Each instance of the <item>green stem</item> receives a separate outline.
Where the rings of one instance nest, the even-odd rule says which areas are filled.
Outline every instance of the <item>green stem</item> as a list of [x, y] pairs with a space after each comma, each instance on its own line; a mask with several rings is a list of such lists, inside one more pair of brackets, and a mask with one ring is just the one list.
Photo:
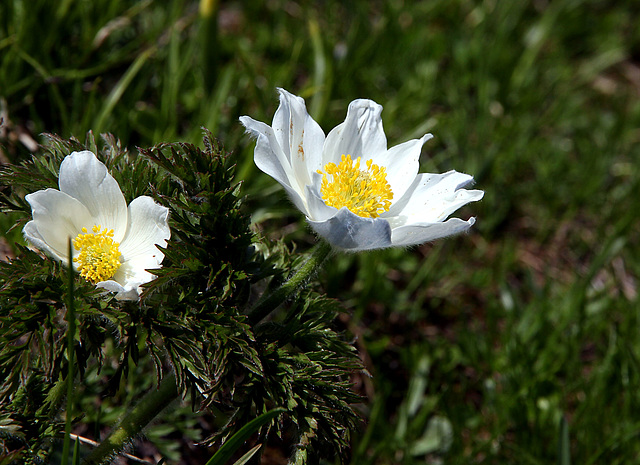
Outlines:
[[328, 257], [332, 249], [329, 243], [325, 241], [321, 241], [315, 247], [312, 252], [310, 257], [302, 264], [290, 279], [272, 293], [260, 299], [249, 313], [248, 321], [252, 326], [258, 323], [293, 294], [303, 287], [317, 272], [321, 266]]
[[68, 459], [70, 447], [70, 438], [73, 414], [73, 391], [75, 372], [75, 362], [74, 358], [75, 352], [74, 344], [76, 328], [76, 321], [74, 295], [74, 273], [72, 259], [72, 244], [70, 238], [68, 244], [68, 293], [69, 291], [66, 316], [68, 325], [67, 330], [67, 352], [68, 356], [67, 393], [66, 418], [62, 457], [64, 464], [68, 463]]
[[171, 373], [163, 378], [158, 388], [147, 393], [141, 400], [123, 419], [118, 427], [114, 429], [84, 461], [84, 465], [98, 465], [106, 462], [125, 448], [152, 420], [178, 396], [175, 374]]

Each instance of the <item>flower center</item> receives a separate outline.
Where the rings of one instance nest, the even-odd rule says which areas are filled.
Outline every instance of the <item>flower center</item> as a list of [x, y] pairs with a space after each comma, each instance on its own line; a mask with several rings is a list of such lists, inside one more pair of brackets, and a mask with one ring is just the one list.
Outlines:
[[355, 214], [362, 217], [377, 218], [380, 214], [389, 210], [393, 193], [389, 184], [386, 179], [385, 167], [379, 167], [370, 160], [366, 161], [366, 170], [360, 170], [361, 157], [356, 158], [355, 164], [350, 155], [343, 155], [339, 164], [331, 163], [326, 164], [323, 172], [318, 169], [318, 173], [323, 175], [321, 186], [322, 198], [327, 205], [337, 208], [346, 207]]
[[72, 260], [78, 264], [80, 275], [89, 281], [96, 283], [112, 278], [121, 265], [120, 259], [121, 253], [118, 248], [120, 244], [113, 241], [114, 230], [105, 229], [101, 231], [102, 227], [96, 224], [92, 229], [93, 233], [88, 233], [87, 228], [82, 227], [82, 233], [77, 236], [73, 242], [74, 248], [79, 251], [79, 255]]

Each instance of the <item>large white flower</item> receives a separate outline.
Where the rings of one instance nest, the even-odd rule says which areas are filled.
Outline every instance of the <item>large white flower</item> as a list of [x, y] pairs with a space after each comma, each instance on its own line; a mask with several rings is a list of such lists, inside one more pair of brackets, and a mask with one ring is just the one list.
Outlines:
[[472, 176], [454, 171], [441, 174], [418, 173], [422, 145], [431, 138], [431, 133], [388, 149], [381, 118], [382, 107], [371, 100], [357, 99], [349, 105], [345, 121], [333, 129], [327, 136], [307, 112], [304, 100], [279, 88], [280, 102], [271, 126], [243, 115], [240, 120], [250, 134], [257, 138], [254, 159], [259, 169], [276, 179], [284, 188], [294, 203], [306, 216], [309, 223], [316, 232], [336, 247], [351, 251], [375, 249], [393, 246], [411, 246], [465, 231], [475, 223], [474, 217], [466, 221], [456, 218], [446, 219], [457, 209], [470, 202], [480, 200], [484, 195], [483, 191], [462, 189], [473, 182]]
[[23, 232], [27, 240], [34, 246], [66, 264], [68, 260], [68, 240], [72, 239], [74, 267], [84, 278], [102, 288], [117, 293], [116, 298], [120, 300], [138, 300], [141, 286], [155, 278], [146, 269], [159, 268], [164, 256], [157, 246], [165, 247], [170, 236], [170, 229], [168, 225], [168, 209], [156, 203], [151, 197], [141, 196], [133, 200], [128, 206], [117, 182], [109, 173], [105, 165], [90, 151], [70, 153], [61, 164], [59, 174], [59, 190], [49, 188], [29, 194], [25, 197], [32, 209], [33, 220], [25, 225]]

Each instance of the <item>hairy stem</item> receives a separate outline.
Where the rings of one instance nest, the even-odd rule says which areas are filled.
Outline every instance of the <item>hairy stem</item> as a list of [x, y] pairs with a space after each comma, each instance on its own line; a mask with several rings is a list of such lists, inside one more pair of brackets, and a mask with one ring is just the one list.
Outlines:
[[149, 391], [133, 409], [123, 418], [121, 422], [100, 444], [90, 455], [86, 457], [83, 463], [87, 465], [98, 465], [106, 463], [117, 454], [121, 452], [161, 411], [177, 398], [178, 394], [175, 375], [171, 373], [164, 377], [157, 389]]
[[312, 252], [310, 257], [298, 268], [292, 277], [276, 290], [260, 299], [249, 313], [248, 321], [252, 326], [258, 323], [293, 294], [305, 285], [317, 272], [329, 255], [332, 249], [329, 243], [325, 241], [321, 241], [315, 247]]

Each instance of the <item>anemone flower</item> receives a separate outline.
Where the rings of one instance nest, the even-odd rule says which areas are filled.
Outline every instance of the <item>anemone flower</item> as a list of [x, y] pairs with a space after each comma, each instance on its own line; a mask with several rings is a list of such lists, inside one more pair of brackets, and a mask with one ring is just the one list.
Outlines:
[[164, 255], [157, 246], [165, 247], [170, 236], [168, 221], [168, 209], [156, 203], [151, 197], [141, 196], [133, 200], [128, 206], [117, 182], [109, 173], [105, 165], [90, 151], [72, 152], [62, 161], [59, 172], [59, 190], [49, 188], [28, 194], [25, 198], [31, 206], [33, 219], [26, 224], [23, 231], [25, 238], [35, 247], [63, 263], [68, 263], [68, 242], [70, 237], [73, 245], [73, 265], [82, 277], [99, 287], [115, 293], [118, 300], [138, 300], [142, 285], [155, 278], [147, 269], [160, 268]]
[[456, 210], [469, 202], [481, 200], [484, 191], [463, 189], [474, 182], [472, 176], [454, 171], [441, 174], [418, 173], [421, 148], [433, 135], [428, 134], [419, 139], [411, 140], [388, 149], [381, 118], [382, 106], [370, 100], [356, 99], [349, 105], [345, 121], [333, 129], [327, 136], [307, 112], [304, 99], [279, 88], [280, 102], [271, 126], [243, 115], [240, 120], [250, 134], [257, 138], [254, 160], [259, 169], [271, 176], [282, 185], [293, 202], [304, 214], [313, 229], [335, 247], [350, 251], [370, 250], [396, 246], [411, 246], [465, 231], [474, 224], [475, 218], [464, 220], [457, 218], [446, 219]]

